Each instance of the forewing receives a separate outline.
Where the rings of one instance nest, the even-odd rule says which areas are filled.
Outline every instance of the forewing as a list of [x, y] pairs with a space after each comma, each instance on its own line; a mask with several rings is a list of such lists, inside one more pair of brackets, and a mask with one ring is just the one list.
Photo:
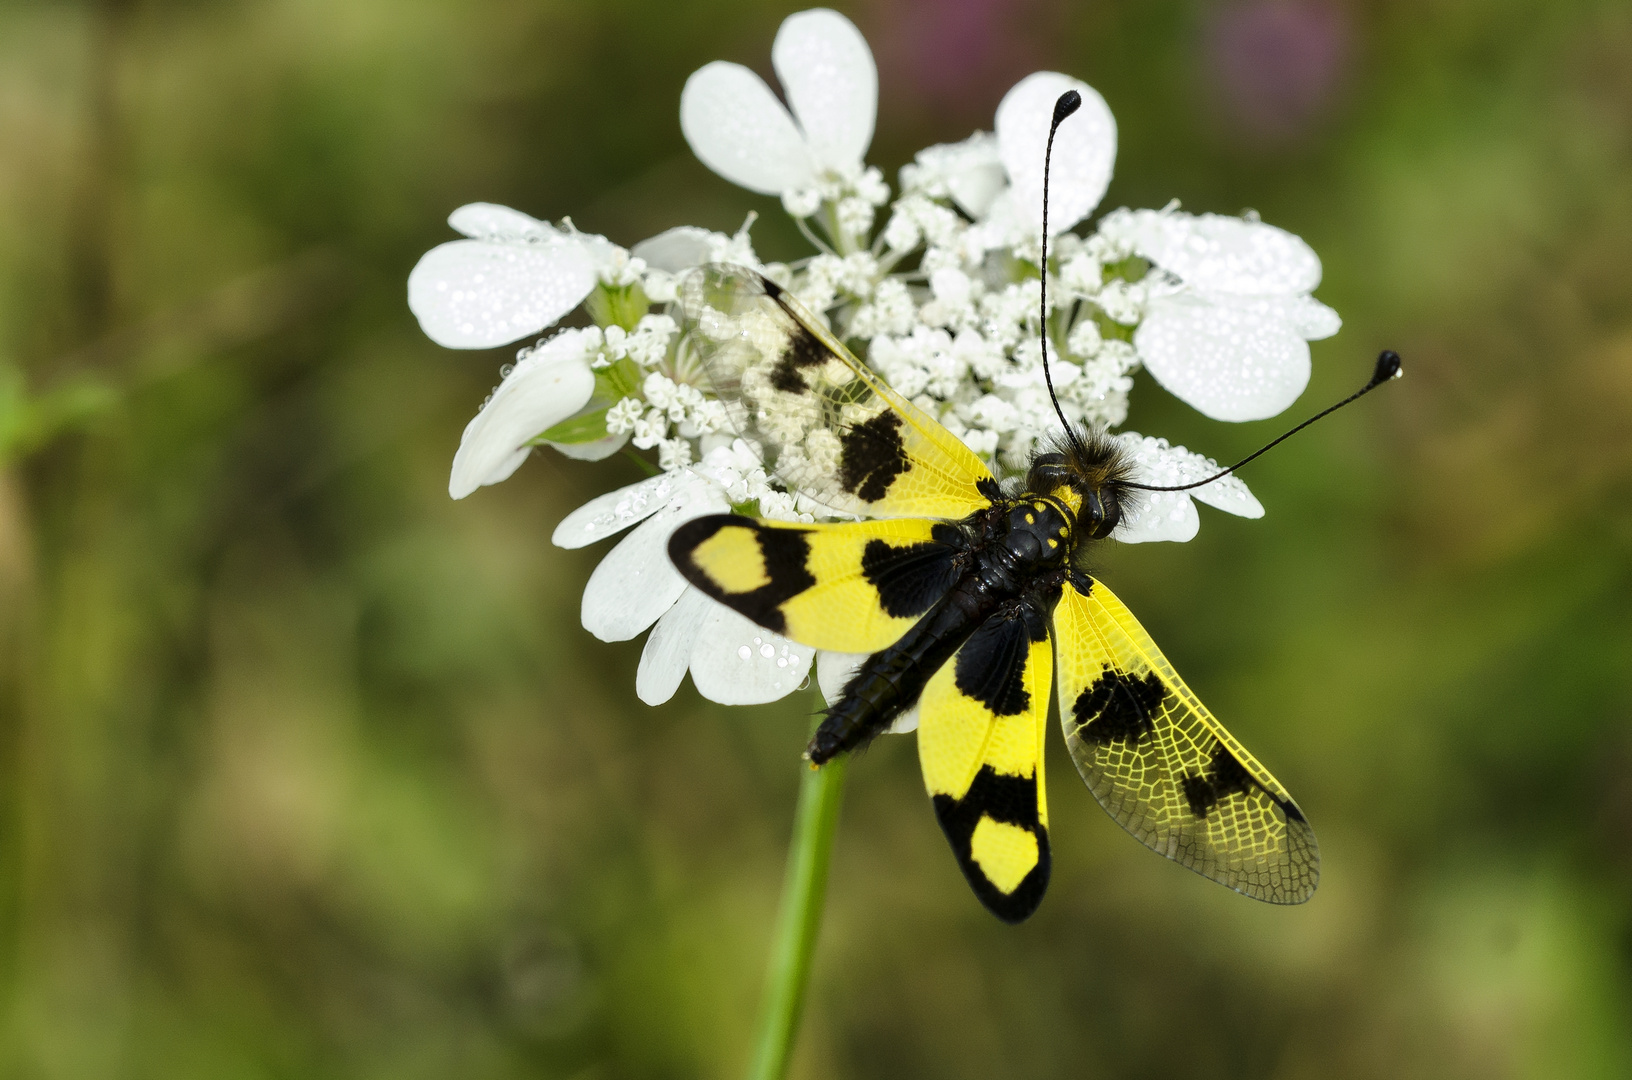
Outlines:
[[1050, 871], [1043, 750], [1053, 660], [1046, 629], [1046, 615], [1031, 610], [1017, 617], [991, 617], [929, 681], [920, 699], [918, 743], [924, 780], [939, 820], [963, 872], [981, 902], [999, 919], [1016, 924], [1033, 914], [1046, 889]]
[[681, 365], [698, 364], [729, 408], [733, 429], [761, 448], [767, 467], [792, 491], [797, 491], [834, 512], [871, 517], [929, 517], [958, 520], [989, 505], [998, 489], [981, 459], [937, 421], [902, 397], [856, 358], [788, 293], [751, 269], [713, 263], [695, 270], [683, 281], [679, 295], [684, 321]]
[[1319, 858], [1314, 834], [1301, 811], [1275, 778], [1231, 736], [1187, 687], [1128, 610], [1102, 583], [1082, 578], [1082, 586], [1067, 585], [1053, 617], [1058, 652], [1060, 711], [1068, 748], [1089, 789], [1117, 822], [1150, 848], [1245, 895], [1273, 903], [1294, 904], [1309, 900], [1318, 882]]
[[727, 514], [702, 517], [683, 524], [670, 539], [670, 557], [684, 578], [707, 595], [773, 631], [812, 648], [870, 654], [895, 642], [955, 581], [966, 545], [962, 531], [953, 525], [925, 520], [902, 519], [831, 524], [784, 523]]

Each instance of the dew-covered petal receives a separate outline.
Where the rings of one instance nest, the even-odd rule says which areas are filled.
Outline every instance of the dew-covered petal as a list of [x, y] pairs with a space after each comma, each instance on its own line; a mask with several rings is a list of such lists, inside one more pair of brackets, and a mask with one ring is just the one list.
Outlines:
[[686, 473], [677, 471], [663, 473], [599, 496], [572, 512], [558, 524], [552, 536], [552, 543], [559, 547], [570, 549], [583, 547], [612, 535], [643, 520], [666, 505], [683, 485], [691, 482]]
[[572, 241], [538, 244], [461, 240], [444, 243], [423, 255], [408, 279], [408, 303], [426, 334], [438, 344], [451, 348], [487, 348], [511, 342], [546, 328], [576, 307], [595, 285], [595, 266], [585, 250]]
[[1123, 518], [1113, 533], [1114, 538], [1125, 543], [1139, 543], [1163, 541], [1186, 542], [1194, 538], [1199, 530], [1199, 514], [1187, 492], [1140, 492], [1132, 508], [1125, 508]]
[[1141, 360], [1154, 378], [1173, 394], [1211, 418], [1229, 421], [1257, 420], [1275, 416], [1291, 405], [1306, 387], [1310, 374], [1310, 352], [1305, 340], [1283, 319], [1234, 304], [1208, 302], [1205, 298], [1182, 294], [1154, 300], [1133, 339]]
[[[1137, 482], [1159, 486], [1176, 486], [1194, 483], [1218, 474], [1222, 470], [1219, 462], [1181, 446], [1170, 446], [1165, 439], [1146, 437], [1128, 431], [1119, 437], [1134, 468]], [[1230, 474], [1183, 493], [1199, 501], [1241, 517], [1258, 518], [1263, 516], [1263, 508], [1238, 475]]]
[[814, 9], [793, 14], [783, 21], [772, 46], [772, 63], [795, 117], [801, 127], [814, 165], [845, 172], [861, 164], [874, 134], [877, 104], [877, 72], [873, 56], [863, 36], [849, 19], [830, 9]]
[[557, 336], [514, 367], [465, 429], [451, 469], [449, 491], [452, 498], [462, 499], [481, 486], [496, 483], [509, 477], [528, 454], [528, 443], [541, 432], [581, 410], [594, 392], [594, 376], [585, 357], [579, 330], [568, 330]]
[[766, 630], [731, 609], [710, 601], [710, 609], [696, 638], [691, 654], [690, 671], [699, 693], [713, 701], [733, 705], [759, 704], [777, 700], [801, 687], [808, 674], [815, 651]]
[[448, 217], [448, 224], [457, 231], [472, 239], [485, 240], [537, 242], [559, 240], [566, 236], [550, 224], [537, 220], [526, 214], [501, 205], [488, 203], [472, 203], [458, 208]]
[[1321, 282], [1321, 262], [1310, 246], [1294, 234], [1262, 222], [1214, 214], [1192, 215], [1183, 212], [1142, 210], [1119, 216], [1113, 229], [1132, 242], [1137, 252], [1197, 289], [1242, 294], [1291, 294], [1311, 292]]
[[1202, 292], [1200, 296], [1216, 304], [1232, 306], [1243, 311], [1285, 323], [1290, 330], [1306, 340], [1319, 340], [1333, 336], [1341, 328], [1342, 320], [1334, 309], [1307, 295], [1284, 295], [1244, 296], [1220, 292], [1210, 293]]
[[778, 194], [788, 190], [810, 187], [816, 180], [808, 147], [791, 116], [760, 77], [741, 65], [718, 61], [706, 65], [689, 77], [681, 96], [681, 125], [684, 136], [701, 162], [731, 182], [763, 194]]
[[995, 124], [1000, 156], [1011, 183], [1010, 197], [1016, 213], [1024, 215], [1034, 229], [1040, 227], [1045, 150], [1055, 102], [1066, 91], [1076, 89], [1083, 97], [1082, 107], [1060, 125], [1054, 144], [1049, 211], [1050, 231], [1056, 234], [1070, 228], [1096, 208], [1109, 183], [1116, 154], [1116, 125], [1108, 106], [1097, 92], [1079, 80], [1054, 72], [1037, 72], [1020, 81], [1005, 96], [996, 113]]
[[1265, 516], [1263, 506], [1240, 479], [1232, 475], [1191, 490], [1189, 494], [1196, 500], [1239, 517], [1255, 519]]
[[[816, 656], [817, 680], [825, 701], [831, 705], [842, 693], [844, 687], [862, 663], [871, 654], [856, 654], [821, 651]], [[896, 717], [886, 733], [903, 734], [916, 730], [919, 722], [919, 711], [916, 702], [911, 708]]]
[[668, 701], [677, 690], [689, 667], [692, 649], [713, 604], [706, 596], [694, 588], [688, 587], [670, 610], [660, 617], [647, 640], [637, 669], [636, 688], [637, 696], [648, 705], [656, 706]]
[[641, 259], [651, 268], [672, 273], [677, 273], [709, 261], [712, 241], [716, 234], [704, 228], [693, 226], [678, 226], [636, 244], [631, 250], [632, 255]]
[[[1123, 517], [1114, 533], [1116, 539], [1129, 543], [1164, 541], [1184, 542], [1193, 538], [1199, 529], [1199, 516], [1188, 492], [1155, 492], [1135, 490], [1123, 509]], [[1202, 479], [1218, 469], [1208, 459], [1179, 447], [1171, 447], [1165, 439], [1144, 436], [1130, 431], [1118, 436], [1135, 482], [1155, 486], [1178, 486]]]
[[673, 531], [685, 522], [705, 514], [730, 510], [722, 489], [715, 484], [688, 472], [667, 503], [643, 522], [613, 548], [592, 573], [583, 594], [581, 616], [583, 627], [603, 641], [627, 641], [646, 629], [675, 603], [687, 586], [669, 559], [668, 544]]

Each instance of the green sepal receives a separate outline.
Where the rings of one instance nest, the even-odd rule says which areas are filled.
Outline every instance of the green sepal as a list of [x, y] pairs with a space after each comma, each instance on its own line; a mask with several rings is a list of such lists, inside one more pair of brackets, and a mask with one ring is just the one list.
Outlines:
[[639, 397], [646, 373], [640, 366], [628, 357], [624, 357], [595, 372], [596, 384], [594, 398], [614, 403], [626, 397]]
[[1131, 282], [1140, 282], [1147, 276], [1152, 264], [1141, 256], [1131, 256], [1113, 263], [1105, 264], [1102, 271], [1103, 275], [1102, 280], [1106, 282], [1116, 278]]
[[616, 325], [631, 331], [650, 308], [650, 301], [638, 281], [626, 286], [612, 286], [601, 283], [592, 291], [586, 301], [586, 309], [597, 324], [604, 327]]
[[1122, 325], [1103, 313], [1096, 311], [1093, 318], [1099, 329], [1102, 340], [1119, 340], [1131, 343], [1137, 325]]
[[587, 443], [606, 437], [609, 433], [606, 426], [606, 416], [610, 406], [605, 406], [574, 416], [553, 426], [529, 441], [530, 445], [537, 445], [548, 442], [568, 444]]

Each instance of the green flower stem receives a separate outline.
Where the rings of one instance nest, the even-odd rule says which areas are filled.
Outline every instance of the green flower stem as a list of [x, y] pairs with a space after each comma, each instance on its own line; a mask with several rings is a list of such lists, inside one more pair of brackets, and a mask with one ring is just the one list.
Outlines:
[[846, 754], [817, 769], [807, 769], [802, 779], [793, 836], [769, 963], [749, 1080], [781, 1080], [786, 1074], [804, 1003], [814, 950], [822, 919], [828, 874], [848, 761]]

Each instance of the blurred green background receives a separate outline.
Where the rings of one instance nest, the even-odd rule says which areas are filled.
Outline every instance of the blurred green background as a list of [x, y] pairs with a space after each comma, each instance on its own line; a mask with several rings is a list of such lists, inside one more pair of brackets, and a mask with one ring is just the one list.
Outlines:
[[[689, 71], [720, 57], [769, 73], [769, 42], [790, 5], [636, 0], [9, 1], [0, 8], [0, 1071], [15, 1077], [732, 1077], [745, 1067], [811, 701], [727, 710], [690, 691], [652, 710], [632, 690], [639, 643], [602, 645], [578, 627], [578, 595], [601, 550], [555, 550], [550, 529], [587, 497], [640, 476], [627, 459], [586, 466], [541, 451], [511, 481], [454, 504], [445, 492], [453, 448], [511, 351], [454, 354], [425, 340], [405, 307], [405, 275], [462, 202], [492, 200], [632, 243], [675, 223], [733, 229], [755, 208], [762, 254], [804, 253], [775, 203], [733, 188], [695, 163], [678, 132], [677, 95]], [[1108, 821], [1051, 746], [1055, 880], [1041, 912], [1020, 929], [998, 925], [964, 887], [921, 791], [912, 739], [884, 739], [853, 768], [797, 1077], [1622, 1077], [1632, 1070], [1632, 8], [1609, 0], [1018, 0], [872, 0], [845, 7], [875, 47], [883, 86], [873, 160], [891, 177], [917, 148], [986, 127], [1005, 88], [1038, 67], [1078, 74], [1104, 93], [1121, 126], [1118, 170], [1105, 204], [1259, 212], [1315, 246], [1344, 332], [1315, 346], [1316, 375], [1297, 417], [1360, 383], [1379, 347], [1404, 353], [1408, 377], [1251, 467], [1247, 479], [1270, 513], [1253, 523], [1209, 511], [1195, 542], [1107, 550], [1103, 573], [1224, 720], [1294, 791], [1323, 840], [1322, 890], [1297, 910], [1253, 904], [1148, 853]], [[1206, 422], [1141, 377], [1130, 425], [1228, 460], [1283, 427]]]

